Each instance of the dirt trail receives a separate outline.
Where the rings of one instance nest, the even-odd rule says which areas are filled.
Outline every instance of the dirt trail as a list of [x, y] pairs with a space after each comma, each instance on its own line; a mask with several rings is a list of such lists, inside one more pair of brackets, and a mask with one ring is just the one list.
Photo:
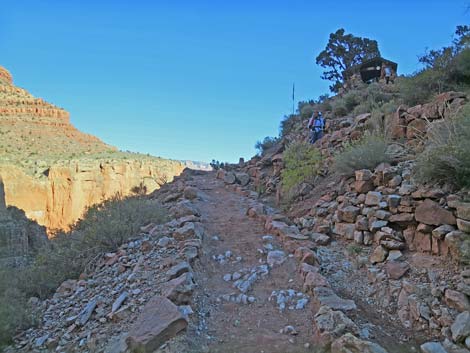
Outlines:
[[[302, 283], [297, 272], [297, 261], [292, 257], [286, 256], [285, 262], [270, 269], [267, 275], [259, 277], [245, 294], [257, 300], [251, 304], [228, 302], [220, 298], [225, 295], [241, 295], [240, 291], [234, 287], [234, 281], [224, 281], [224, 275], [247, 269], [251, 269], [266, 263], [266, 254], [259, 253], [258, 249], [263, 249], [263, 245], [271, 244], [274, 250], [283, 248], [275, 237], [269, 242], [263, 241], [263, 236], [267, 234], [261, 222], [247, 217], [246, 212], [250, 204], [250, 199], [225, 189], [224, 183], [211, 175], [195, 176], [193, 185], [202, 191], [202, 198], [194, 202], [201, 212], [201, 216], [205, 231], [203, 250], [200, 259], [194, 269], [196, 282], [199, 286], [194, 295], [194, 306], [198, 308], [198, 327], [190, 326], [186, 335], [185, 341], [172, 348], [168, 347], [170, 351], [225, 353], [239, 352], [250, 353], [288, 353], [313, 352], [311, 343], [313, 310], [311, 298], [303, 309], [286, 310], [280, 311], [275, 299], [268, 301], [273, 291], [293, 289], [301, 292]], [[287, 325], [294, 326], [297, 335], [279, 333]], [[232, 252], [231, 256], [221, 263], [213, 258], [224, 254], [228, 251]], [[236, 257], [242, 257], [241, 262]]]
[[[198, 285], [193, 297], [193, 305], [196, 313], [186, 333], [170, 343], [158, 352], [167, 353], [192, 353], [201, 352], [220, 353], [282, 353], [325, 352], [315, 342], [313, 328], [313, 318], [319, 307], [308, 293], [308, 302], [303, 309], [289, 309], [289, 303], [285, 310], [280, 310], [276, 300], [269, 300], [273, 291], [294, 290], [298, 296], [302, 291], [303, 281], [298, 271], [299, 262], [285, 250], [285, 261], [281, 264], [270, 267], [267, 275], [259, 276], [246, 293], [247, 297], [254, 297], [256, 302], [245, 304], [223, 299], [232, 294], [232, 298], [243, 294], [234, 284], [234, 280], [226, 281], [223, 276], [247, 269], [258, 268], [266, 263], [268, 250], [284, 250], [279, 237], [274, 236], [268, 242], [262, 237], [268, 235], [261, 220], [251, 218], [245, 214], [254, 200], [241, 195], [226, 187], [223, 181], [216, 179], [212, 173], [195, 176], [186, 184], [200, 189], [199, 198], [193, 201], [200, 211], [205, 233], [200, 259], [194, 266], [195, 280]], [[400, 329], [386, 320], [380, 320], [374, 308], [365, 306], [362, 298], [354, 296], [354, 291], [350, 292], [342, 290], [354, 272], [341, 245], [334, 243], [324, 247], [319, 247], [319, 256], [324, 263], [328, 281], [341, 281], [342, 285], [331, 284], [343, 298], [355, 300], [359, 309], [351, 316], [370, 337], [375, 339], [392, 353], [415, 351], [414, 344], [400, 345], [398, 338], [403, 334]], [[294, 327], [296, 334], [279, 332], [289, 325]], [[228, 257], [224, 256], [228, 251], [232, 254]]]

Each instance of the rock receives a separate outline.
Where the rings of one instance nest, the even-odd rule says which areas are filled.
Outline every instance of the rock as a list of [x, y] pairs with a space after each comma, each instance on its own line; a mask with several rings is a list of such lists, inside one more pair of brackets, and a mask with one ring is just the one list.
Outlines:
[[455, 229], [453, 226], [449, 225], [442, 225], [432, 230], [432, 236], [437, 239], [442, 240], [444, 239], [447, 234], [455, 230]]
[[340, 222], [354, 223], [356, 221], [356, 217], [358, 216], [360, 212], [360, 208], [353, 206], [348, 206], [337, 210], [337, 215]]
[[191, 297], [193, 291], [195, 287], [192, 274], [187, 271], [180, 276], [165, 283], [162, 287], [161, 293], [165, 297], [169, 299], [173, 302], [178, 305], [189, 304]]
[[454, 322], [451, 326], [452, 338], [454, 341], [459, 342], [463, 341], [466, 337], [470, 336], [470, 313], [469, 311], [465, 311], [457, 315], [457, 316]]
[[372, 179], [372, 175], [373, 175], [371, 171], [366, 169], [362, 169], [364, 170], [359, 170], [355, 171], [355, 177], [356, 181], [368, 181]]
[[384, 262], [388, 254], [388, 250], [382, 246], [380, 245], [376, 247], [370, 257], [370, 261], [374, 264]]
[[379, 204], [382, 200], [382, 196], [381, 192], [377, 192], [371, 191], [367, 193], [366, 197], [365, 204], [369, 206], [374, 206], [379, 205]]
[[77, 324], [81, 326], [85, 325], [91, 316], [97, 305], [97, 301], [95, 300], [91, 300], [83, 309], [78, 315], [77, 320]]
[[197, 198], [198, 196], [198, 189], [194, 187], [188, 186], [184, 188], [183, 194], [184, 198], [189, 199], [187, 200], [192, 200]]
[[457, 218], [457, 226], [459, 230], [464, 232], [466, 233], [470, 233], [470, 221], [464, 220], [459, 218], [458, 220]]
[[444, 300], [448, 306], [456, 309], [460, 311], [463, 311], [470, 310], [470, 302], [467, 296], [464, 294], [455, 290], [447, 289], [445, 292]]
[[199, 217], [200, 213], [198, 209], [189, 201], [188, 200], [184, 200], [184, 201], [179, 202], [170, 209], [170, 213], [174, 215], [174, 217], [178, 219], [183, 217], [188, 216], [194, 215]]
[[456, 219], [453, 214], [449, 211], [442, 208], [439, 204], [434, 201], [430, 199], [426, 199], [416, 208], [415, 213], [415, 219], [419, 222], [430, 225], [440, 225], [444, 224], [455, 225], [456, 223]]
[[401, 196], [399, 195], [389, 195], [387, 198], [387, 203], [389, 208], [397, 208], [400, 204]]
[[390, 216], [389, 220], [391, 223], [395, 223], [406, 226], [408, 223], [413, 222], [415, 217], [414, 214], [410, 213], [399, 213]]
[[224, 182], [228, 184], [234, 184], [236, 181], [236, 177], [234, 173], [232, 172], [226, 172], [223, 177]]
[[272, 267], [275, 265], [281, 265], [286, 259], [285, 253], [283, 251], [279, 250], [272, 250], [274, 251], [269, 251], [267, 257], [267, 261], [268, 265]]
[[248, 185], [250, 181], [250, 177], [248, 174], [244, 173], [235, 173], [236, 180], [240, 185], [244, 186]]
[[335, 225], [333, 232], [336, 234], [340, 235], [350, 240], [354, 239], [354, 235], [355, 229], [356, 228], [355, 224], [349, 223], [340, 223], [336, 222]]
[[456, 206], [457, 212], [457, 217], [465, 220], [470, 221], [470, 203], [459, 202]]
[[186, 240], [192, 238], [202, 239], [203, 237], [204, 231], [202, 226], [201, 223], [197, 222], [188, 222], [182, 227], [174, 231], [173, 235], [174, 239], [178, 240], [179, 241]]
[[444, 348], [441, 343], [435, 342], [429, 342], [422, 344], [420, 347], [422, 353], [448, 353]]
[[445, 236], [445, 243], [448, 247], [452, 257], [462, 262], [468, 263], [470, 260], [468, 259], [470, 247], [468, 234], [457, 230], [449, 233]]
[[372, 180], [367, 180], [369, 181], [356, 181], [354, 184], [354, 188], [356, 192], [361, 194], [366, 193], [375, 189], [375, 187]]
[[470, 351], [460, 346], [458, 346], [453, 343], [446, 338], [442, 343], [443, 346], [447, 353], [470, 353]]
[[387, 261], [396, 261], [402, 258], [403, 256], [402, 252], [399, 250], [390, 250], [387, 259]]
[[128, 298], [128, 293], [126, 292], [122, 292], [117, 299], [113, 302], [112, 307], [111, 313], [115, 313], [121, 306], [124, 301]]
[[388, 261], [386, 265], [385, 266], [386, 271], [389, 277], [394, 280], [397, 280], [404, 276], [406, 273], [410, 268], [409, 264], [405, 263], [407, 262]]
[[178, 309], [179, 308], [166, 298], [159, 296], [155, 296], [146, 304], [136, 321], [130, 329], [126, 342], [131, 350], [135, 352], [150, 353], [155, 351], [168, 340], [174, 337], [178, 333], [187, 327], [187, 321]]
[[337, 339], [332, 343], [331, 348], [331, 353], [387, 353], [387, 351], [379, 345], [372, 342], [362, 340], [357, 338], [353, 335], [347, 332], [346, 334]]
[[314, 287], [329, 287], [330, 285], [326, 278], [319, 273], [317, 272], [308, 272], [305, 277], [303, 287], [303, 291], [306, 292], [313, 292]]
[[371, 223], [369, 229], [371, 232], [375, 232], [379, 230], [383, 227], [386, 227], [388, 224], [388, 222], [383, 220], [376, 220]]
[[167, 277], [168, 275], [168, 280], [171, 280], [181, 275], [186, 272], [192, 272], [192, 269], [188, 262], [184, 261], [170, 268], [166, 273]]
[[336, 295], [331, 288], [325, 287], [315, 287], [313, 291], [314, 298], [321, 306], [325, 305], [329, 307], [334, 310], [349, 311], [356, 310], [356, 305], [353, 300], [349, 300], [343, 299]]
[[312, 241], [319, 245], [328, 245], [331, 239], [330, 238], [330, 237], [324, 234], [318, 233], [311, 233], [309, 234]]
[[317, 331], [322, 338], [326, 339], [326, 342], [332, 341], [334, 339], [341, 336], [346, 333], [359, 334], [359, 329], [355, 323], [341, 311], [336, 311], [327, 306], [321, 306], [317, 313], [315, 314], [314, 319], [314, 326]]
[[381, 239], [380, 244], [388, 250], [403, 250], [405, 247], [405, 243], [395, 240], [382, 240]]
[[354, 234], [354, 239], [355, 243], [359, 244], [363, 244], [364, 240], [364, 236], [362, 231], [355, 231]]

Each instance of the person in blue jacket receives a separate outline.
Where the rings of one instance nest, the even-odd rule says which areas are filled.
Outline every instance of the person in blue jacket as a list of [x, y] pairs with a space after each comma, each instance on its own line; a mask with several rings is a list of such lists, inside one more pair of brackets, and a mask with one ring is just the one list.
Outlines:
[[308, 127], [310, 131], [309, 140], [310, 143], [313, 144], [317, 141], [323, 137], [323, 133], [325, 126], [325, 122], [324, 118], [321, 113], [322, 112], [314, 111], [308, 123]]

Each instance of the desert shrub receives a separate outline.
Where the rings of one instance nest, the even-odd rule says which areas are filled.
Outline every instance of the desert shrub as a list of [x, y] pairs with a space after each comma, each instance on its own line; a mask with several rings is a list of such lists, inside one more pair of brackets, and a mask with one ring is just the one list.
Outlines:
[[0, 270], [0, 345], [9, 343], [10, 338], [18, 328], [26, 327], [34, 322], [27, 305], [27, 299], [34, 296], [44, 298], [50, 295], [64, 280], [74, 278], [91, 266], [102, 253], [116, 250], [120, 245], [139, 234], [140, 227], [151, 222], [160, 223], [166, 220], [165, 212], [155, 201], [142, 197], [136, 197], [122, 198], [116, 197], [103, 203], [89, 208], [81, 220], [75, 224], [70, 232], [57, 234], [48, 244], [44, 246], [30, 262], [28, 266], [21, 268], [4, 268]]
[[306, 119], [310, 118], [315, 110], [319, 110], [316, 107], [310, 104], [304, 104], [300, 109], [300, 114], [302, 118], [302, 119]]
[[283, 159], [285, 167], [282, 173], [282, 185], [285, 191], [288, 191], [303, 182], [313, 182], [314, 179], [318, 174], [321, 161], [321, 156], [318, 150], [308, 143], [299, 141], [297, 141], [290, 144], [286, 149], [283, 156]]
[[272, 137], [268, 136], [264, 138], [263, 141], [257, 141], [255, 145], [255, 147], [258, 151], [258, 153], [262, 155], [264, 153], [269, 149], [275, 145], [279, 142], [279, 139], [275, 137]]
[[301, 127], [302, 125], [302, 119], [301, 115], [298, 115], [292, 114], [288, 116], [286, 116], [281, 120], [280, 127], [280, 137], [284, 137], [296, 130], [296, 128]]
[[430, 69], [428, 70], [424, 70], [412, 76], [404, 77], [397, 81], [400, 91], [400, 96], [403, 102], [409, 106], [412, 106], [425, 103], [432, 99], [435, 94], [441, 92], [443, 88], [441, 84], [442, 79], [442, 73]]
[[335, 117], [342, 117], [347, 115], [348, 113], [348, 111], [344, 102], [342, 99], [336, 99], [331, 102], [332, 107], [332, 112]]
[[348, 143], [344, 146], [344, 150], [335, 156], [333, 169], [340, 174], [345, 175], [353, 175], [356, 170], [365, 169], [374, 169], [379, 164], [383, 162], [389, 162], [390, 158], [387, 154], [387, 147], [388, 145], [386, 139], [382, 136], [378, 135], [366, 134], [363, 138], [357, 141]]
[[470, 104], [467, 104], [457, 118], [435, 122], [428, 126], [427, 141], [424, 151], [417, 157], [417, 161], [414, 172], [417, 180], [421, 182], [448, 183], [458, 188], [470, 188]]

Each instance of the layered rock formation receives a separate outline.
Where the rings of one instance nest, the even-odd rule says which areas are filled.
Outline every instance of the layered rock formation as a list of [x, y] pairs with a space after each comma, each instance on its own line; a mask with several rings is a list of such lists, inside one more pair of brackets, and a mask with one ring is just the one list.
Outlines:
[[8, 71], [0, 66], [0, 178], [4, 179], [6, 203], [24, 210], [27, 216], [50, 229], [66, 229], [79, 218], [87, 207], [110, 198], [117, 194], [125, 196], [137, 192], [151, 192], [180, 173], [184, 168], [183, 163], [143, 155], [119, 152], [116, 148], [106, 144], [94, 136], [79, 131], [70, 122], [70, 117], [68, 112], [31, 95], [26, 90], [14, 86], [12, 77]]

